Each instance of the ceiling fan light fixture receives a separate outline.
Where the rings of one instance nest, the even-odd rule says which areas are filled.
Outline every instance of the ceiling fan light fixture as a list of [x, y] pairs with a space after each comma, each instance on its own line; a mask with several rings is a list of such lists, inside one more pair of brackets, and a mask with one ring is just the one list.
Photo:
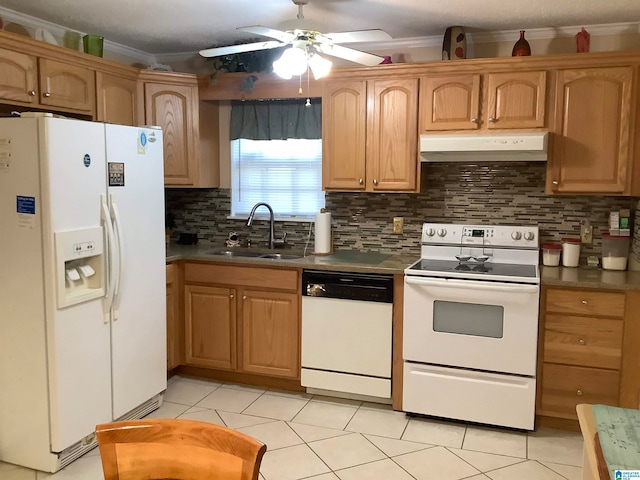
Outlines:
[[296, 76], [304, 74], [307, 69], [307, 55], [306, 50], [294, 46], [285, 50], [279, 60], [277, 60], [273, 63], [274, 71], [275, 73], [283, 78], [288, 79], [295, 75]]
[[332, 62], [329, 60], [317, 54], [311, 54], [308, 60], [309, 67], [313, 73], [315, 79], [317, 80], [324, 77], [329, 74], [332, 67]]

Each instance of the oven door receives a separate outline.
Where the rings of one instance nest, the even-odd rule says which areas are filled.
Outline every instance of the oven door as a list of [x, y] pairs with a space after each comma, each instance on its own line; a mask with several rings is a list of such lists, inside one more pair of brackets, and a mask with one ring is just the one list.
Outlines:
[[497, 282], [423, 277], [405, 275], [403, 357], [407, 361], [533, 376], [535, 376], [538, 330], [539, 285], [514, 284]]

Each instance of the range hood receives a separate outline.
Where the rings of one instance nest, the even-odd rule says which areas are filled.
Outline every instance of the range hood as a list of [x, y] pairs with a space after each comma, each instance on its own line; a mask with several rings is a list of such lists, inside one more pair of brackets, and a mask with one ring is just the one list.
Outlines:
[[479, 134], [423, 134], [420, 138], [421, 162], [471, 162], [473, 163], [501, 161], [547, 161], [547, 154], [548, 132], [526, 132], [522, 133]]

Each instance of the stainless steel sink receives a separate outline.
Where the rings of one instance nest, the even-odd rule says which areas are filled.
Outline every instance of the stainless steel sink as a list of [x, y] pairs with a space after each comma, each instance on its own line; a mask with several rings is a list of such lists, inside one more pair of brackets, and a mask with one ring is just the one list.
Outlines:
[[261, 257], [262, 254], [258, 252], [241, 251], [233, 250], [212, 250], [205, 253], [208, 255], [212, 255], [228, 257], [252, 257], [254, 258]]
[[304, 257], [301, 255], [292, 254], [270, 253], [266, 253], [268, 254], [263, 254], [259, 256], [259, 258], [274, 259], [282, 260], [299, 259]]

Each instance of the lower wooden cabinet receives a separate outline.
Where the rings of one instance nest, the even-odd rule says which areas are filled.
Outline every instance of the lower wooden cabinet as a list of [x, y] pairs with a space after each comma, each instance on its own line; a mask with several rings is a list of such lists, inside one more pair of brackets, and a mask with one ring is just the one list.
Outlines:
[[183, 363], [182, 358], [182, 340], [183, 336], [182, 332], [183, 328], [180, 307], [180, 292], [179, 267], [173, 263], [166, 266], [166, 314], [167, 356], [167, 370], [171, 370]]
[[556, 287], [543, 287], [541, 302], [541, 329], [539, 355], [537, 415], [559, 419], [577, 420], [576, 406], [581, 403], [620, 406], [627, 408], [637, 408], [640, 400], [640, 356], [637, 349], [640, 339], [640, 323], [636, 313], [640, 305], [640, 292]]
[[185, 299], [186, 365], [295, 379], [300, 379], [300, 272], [296, 269], [277, 269], [223, 265], [187, 263], [185, 267]]

